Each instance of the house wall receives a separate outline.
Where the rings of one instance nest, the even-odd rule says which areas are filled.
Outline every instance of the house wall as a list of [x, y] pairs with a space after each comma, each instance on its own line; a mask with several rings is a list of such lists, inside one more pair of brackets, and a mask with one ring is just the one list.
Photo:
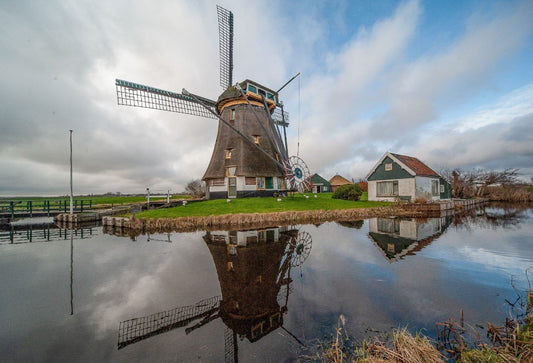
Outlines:
[[414, 199], [413, 197], [415, 194], [415, 179], [411, 177], [410, 179], [387, 179], [386, 181], [398, 181], [398, 196], [377, 196], [377, 183], [383, 180], [368, 180], [368, 201], [383, 201], [394, 202], [403, 197], [408, 197], [412, 200]]
[[[412, 175], [401, 167], [401, 166], [388, 157], [386, 157], [373, 173], [368, 177], [368, 181], [385, 180], [399, 179], [412, 178]], [[392, 163], [392, 170], [385, 170], [385, 164], [389, 164], [387, 163]]]
[[444, 187], [444, 192], [441, 192], [440, 195], [440, 199], [448, 199], [452, 198], [452, 190], [451, 185], [448, 181], [441, 177], [440, 179], [440, 183], [441, 187]]
[[[236, 178], [237, 198], [248, 197], [256, 197], [271, 196], [275, 193], [283, 192], [284, 190], [278, 189], [278, 184], [282, 181], [281, 178], [273, 177], [273, 189], [263, 189], [257, 190], [256, 184], [252, 185], [246, 185], [245, 178], [244, 176], [237, 176]], [[208, 186], [208, 199], [224, 199], [228, 197], [228, 178], [224, 178], [224, 185], [216, 186]]]
[[438, 177], [432, 177], [416, 176], [415, 179], [416, 186], [415, 191], [415, 198], [424, 198], [429, 201], [435, 201], [440, 200], [440, 192], [439, 192], [435, 195], [432, 194], [432, 181], [436, 180], [438, 184], [438, 188], [437, 191], [440, 191], [440, 186], [440, 182]]

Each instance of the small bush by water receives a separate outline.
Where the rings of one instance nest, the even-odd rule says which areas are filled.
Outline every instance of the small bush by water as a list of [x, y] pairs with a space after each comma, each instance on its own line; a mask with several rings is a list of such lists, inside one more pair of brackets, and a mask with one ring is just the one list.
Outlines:
[[340, 199], [345, 200], [356, 201], [360, 200], [363, 191], [362, 187], [358, 184], [346, 184], [348, 185], [343, 185], [337, 188], [333, 194], [331, 199]]

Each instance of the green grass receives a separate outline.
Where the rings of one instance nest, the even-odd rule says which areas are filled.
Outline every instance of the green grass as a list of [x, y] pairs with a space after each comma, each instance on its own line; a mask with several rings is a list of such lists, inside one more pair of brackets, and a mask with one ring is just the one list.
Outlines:
[[379, 207], [392, 204], [387, 202], [371, 202], [367, 201], [367, 194], [363, 193], [362, 200], [357, 202], [334, 199], [331, 198], [332, 193], [325, 193], [317, 194], [316, 199], [312, 193], [305, 193], [310, 198], [306, 198], [301, 194], [296, 194], [282, 198], [279, 203], [276, 198], [265, 197], [261, 198], [247, 198], [233, 199], [228, 203], [226, 199], [216, 200], [212, 200], [190, 203], [185, 206], [163, 209], [156, 209], [137, 213], [136, 216], [142, 218], [171, 218], [189, 216], [202, 216], [247, 213], [265, 213], [289, 211], [320, 210], [328, 210]]

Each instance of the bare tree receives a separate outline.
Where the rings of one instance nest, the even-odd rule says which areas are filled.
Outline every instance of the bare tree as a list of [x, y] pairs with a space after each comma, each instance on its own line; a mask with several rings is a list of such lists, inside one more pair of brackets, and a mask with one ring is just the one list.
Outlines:
[[492, 185], [499, 185], [504, 186], [515, 185], [518, 181], [519, 169], [515, 169], [509, 168], [502, 171], [489, 171], [482, 169], [473, 169], [469, 171], [464, 171], [458, 168], [451, 171], [445, 171], [442, 175], [450, 181], [452, 188], [452, 195], [457, 198], [469, 198], [477, 196], [485, 196], [487, 193], [487, 188]]
[[197, 179], [196, 180], [190, 181], [187, 185], [185, 189], [185, 192], [190, 195], [194, 197], [203, 197], [205, 193], [204, 187], [201, 181], [202, 180]]

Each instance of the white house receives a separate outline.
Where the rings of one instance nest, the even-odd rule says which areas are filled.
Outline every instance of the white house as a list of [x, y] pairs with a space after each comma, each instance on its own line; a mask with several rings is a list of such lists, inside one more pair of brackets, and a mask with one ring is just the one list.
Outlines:
[[391, 201], [404, 200], [413, 202], [416, 198], [423, 198], [430, 202], [451, 197], [448, 183], [437, 173], [416, 158], [387, 152], [381, 158], [366, 176], [368, 183], [368, 200], [373, 201]]

